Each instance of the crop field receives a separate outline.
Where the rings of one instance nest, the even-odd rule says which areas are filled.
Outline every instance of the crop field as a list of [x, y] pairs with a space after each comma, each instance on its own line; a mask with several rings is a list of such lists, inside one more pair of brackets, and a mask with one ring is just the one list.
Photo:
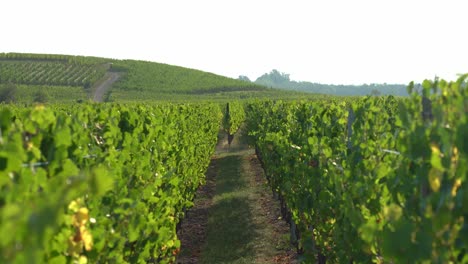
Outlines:
[[[4, 54], [0, 56], [0, 216], [0, 263], [192, 263], [193, 259], [204, 263], [468, 263], [468, 74], [453, 81], [438, 79], [408, 84], [409, 97], [377, 96], [335, 97], [280, 91], [196, 70], [156, 63], [58, 55]], [[108, 71], [120, 75], [107, 89], [105, 103], [90, 101]]]

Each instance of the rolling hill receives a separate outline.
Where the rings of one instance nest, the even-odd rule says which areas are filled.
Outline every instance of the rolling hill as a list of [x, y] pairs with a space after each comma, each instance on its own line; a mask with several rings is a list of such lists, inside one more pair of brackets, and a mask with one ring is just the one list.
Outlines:
[[98, 85], [103, 83], [110, 73], [114, 73], [119, 76], [105, 95], [103, 99], [107, 101], [164, 100], [189, 99], [236, 98], [265, 97], [291, 95], [298, 98], [298, 94], [269, 89], [261, 85], [234, 79], [198, 70], [154, 62], [131, 60], [121, 60], [92, 57], [61, 55], [14, 53], [0, 53], [0, 84], [1, 88], [0, 98], [6, 94], [5, 90], [10, 90], [14, 95], [14, 101], [21, 102], [31, 102], [37, 98], [41, 98], [51, 102], [57, 102], [92, 99]]

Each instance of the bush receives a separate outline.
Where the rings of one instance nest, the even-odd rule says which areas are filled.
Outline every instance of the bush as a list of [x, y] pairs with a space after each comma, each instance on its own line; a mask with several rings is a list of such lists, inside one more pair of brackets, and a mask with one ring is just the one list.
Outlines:
[[33, 101], [39, 103], [46, 103], [48, 100], [49, 99], [47, 94], [42, 90], [38, 91], [34, 94]]
[[4, 85], [4, 86], [0, 88], [0, 102], [10, 103], [16, 101], [17, 90], [18, 90], [15, 84], [9, 83], [11, 84]]

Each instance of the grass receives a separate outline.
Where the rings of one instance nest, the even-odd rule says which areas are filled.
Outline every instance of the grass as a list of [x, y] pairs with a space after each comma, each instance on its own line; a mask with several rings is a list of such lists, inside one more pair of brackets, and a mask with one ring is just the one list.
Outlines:
[[46, 102], [51, 103], [71, 103], [75, 102], [79, 100], [87, 101], [89, 97], [85, 90], [81, 87], [77, 86], [55, 86], [33, 85], [17, 85], [17, 89], [16, 102], [21, 103], [29, 103], [33, 102], [36, 94], [40, 92], [44, 93], [46, 96]]
[[284, 255], [290, 248], [288, 240], [288, 232], [286, 227], [278, 228], [278, 225], [285, 225], [280, 221], [274, 221], [278, 219], [274, 212], [280, 209], [272, 207], [271, 193], [266, 185], [259, 165], [253, 163], [253, 149], [248, 149], [246, 145], [238, 143], [243, 137], [237, 137], [230, 148], [222, 150], [215, 158], [216, 174], [216, 184], [208, 216], [206, 240], [201, 252], [201, 263], [275, 263], [278, 255]]
[[253, 243], [255, 234], [256, 227], [251, 220], [252, 217], [249, 206], [249, 191], [246, 180], [241, 176], [241, 156], [237, 155], [233, 155], [220, 158], [217, 163], [220, 169], [217, 177], [215, 194], [208, 221], [207, 240], [206, 246], [203, 251], [202, 260], [203, 263], [253, 263], [254, 249]]

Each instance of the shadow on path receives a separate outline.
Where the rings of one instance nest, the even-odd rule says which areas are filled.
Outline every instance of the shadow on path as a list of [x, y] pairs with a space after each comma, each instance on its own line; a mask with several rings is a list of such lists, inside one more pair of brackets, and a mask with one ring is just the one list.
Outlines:
[[289, 228], [280, 218], [280, 209], [278, 203], [274, 201], [269, 188], [266, 184], [263, 171], [252, 149], [235, 138], [230, 148], [223, 144], [224, 140], [221, 136], [207, 173], [207, 184], [201, 187], [194, 202], [195, 206], [187, 212], [187, 216], [182, 223], [182, 227], [178, 235], [182, 242], [181, 252], [177, 260], [177, 264], [208, 263], [256, 263], [260, 264], [281, 263], [295, 263], [295, 253], [290, 249], [289, 240]]
[[252, 242], [255, 236], [257, 227], [253, 224], [251, 212], [249, 205], [249, 194], [247, 186], [248, 183], [242, 175], [242, 157], [238, 155], [221, 157], [217, 161], [219, 169], [216, 181], [216, 189], [208, 219], [208, 225], [206, 246], [203, 250], [202, 263], [252, 263], [252, 256], [254, 256], [254, 246]]

